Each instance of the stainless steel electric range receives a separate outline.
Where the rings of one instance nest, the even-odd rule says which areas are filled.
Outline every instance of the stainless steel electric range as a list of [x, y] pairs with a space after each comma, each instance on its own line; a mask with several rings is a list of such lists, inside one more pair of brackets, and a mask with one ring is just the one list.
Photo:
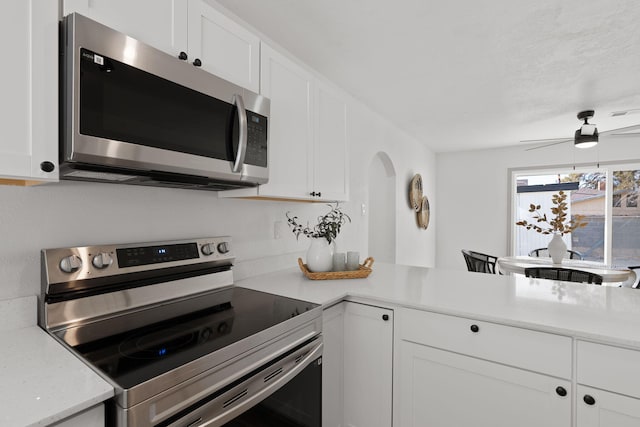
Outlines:
[[321, 307], [315, 304], [234, 286], [232, 268], [234, 257], [231, 239], [227, 237], [149, 243], [48, 249], [42, 251], [42, 289], [39, 324], [114, 386], [116, 395], [106, 406], [106, 426], [129, 427], [150, 426], [321, 427], [321, 362], [322, 358]]

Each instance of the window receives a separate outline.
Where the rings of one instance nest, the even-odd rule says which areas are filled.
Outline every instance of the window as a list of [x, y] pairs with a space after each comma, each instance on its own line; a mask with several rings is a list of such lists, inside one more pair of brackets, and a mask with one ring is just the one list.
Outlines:
[[609, 165], [601, 168], [571, 171], [555, 170], [531, 171], [512, 171], [512, 183], [513, 187], [511, 245], [513, 255], [527, 255], [531, 250], [546, 247], [551, 237], [515, 225], [516, 221], [524, 219], [530, 220], [532, 215], [529, 211], [530, 204], [540, 205], [540, 212], [551, 218], [551, 196], [561, 190], [568, 194], [568, 216], [582, 215], [587, 224], [572, 233], [562, 236], [568, 248], [581, 253], [584, 259], [622, 267], [633, 265], [640, 265], [640, 209], [638, 205], [638, 193], [640, 186], [640, 165]]

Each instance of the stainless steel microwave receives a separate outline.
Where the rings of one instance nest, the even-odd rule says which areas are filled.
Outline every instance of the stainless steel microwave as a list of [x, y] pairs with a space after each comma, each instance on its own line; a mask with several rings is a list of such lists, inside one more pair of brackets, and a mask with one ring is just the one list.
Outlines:
[[213, 75], [197, 67], [78, 14], [74, 13], [63, 18], [61, 34], [61, 120], [60, 175], [62, 179], [212, 190], [221, 190], [260, 185], [268, 180], [268, 131], [270, 103], [268, 99]]

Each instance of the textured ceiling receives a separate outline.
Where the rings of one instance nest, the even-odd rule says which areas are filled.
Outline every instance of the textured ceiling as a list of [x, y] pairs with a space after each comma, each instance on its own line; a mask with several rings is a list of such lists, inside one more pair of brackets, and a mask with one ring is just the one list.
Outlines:
[[640, 2], [636, 0], [447, 0], [443, 1], [421, 0], [217, 0], [224, 6], [356, 97], [437, 152], [486, 148], [520, 144], [524, 140], [571, 136], [579, 126], [575, 113], [585, 109], [596, 109], [594, 121], [600, 131], [640, 124], [640, 113], [611, 118], [614, 111], [640, 108]]

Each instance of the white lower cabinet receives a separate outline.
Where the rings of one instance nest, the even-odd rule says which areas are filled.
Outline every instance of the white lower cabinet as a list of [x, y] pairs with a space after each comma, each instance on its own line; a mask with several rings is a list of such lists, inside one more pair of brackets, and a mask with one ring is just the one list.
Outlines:
[[392, 369], [393, 347], [393, 310], [358, 303], [344, 302], [324, 310], [323, 328], [324, 342], [323, 365], [323, 427], [390, 427], [392, 422]]
[[400, 383], [398, 401], [399, 420], [402, 427], [457, 427], [461, 426], [522, 427], [567, 427], [571, 425], [571, 382], [479, 359], [408, 342], [403, 340], [400, 345]]
[[640, 426], [640, 365], [640, 355], [639, 351], [594, 343], [578, 341], [577, 346], [577, 427], [635, 427]]
[[105, 427], [105, 419], [104, 406], [103, 404], [99, 404], [80, 413], [65, 419], [53, 425], [52, 427]]
[[344, 344], [344, 315], [345, 303], [340, 303], [323, 310], [323, 344], [322, 397], [322, 423], [323, 427], [339, 427], [343, 425], [343, 390]]
[[570, 427], [572, 422], [572, 338], [460, 317], [409, 309], [399, 309], [396, 318], [397, 339], [396, 344], [397, 370], [394, 399], [394, 427], [458, 427], [462, 426], [521, 427]]
[[636, 427], [640, 426], [640, 399], [630, 397], [584, 386], [578, 384], [577, 389], [577, 427]]
[[345, 307], [344, 352], [344, 425], [348, 427], [390, 427], [392, 420], [393, 323], [393, 310], [362, 304], [348, 302]]

